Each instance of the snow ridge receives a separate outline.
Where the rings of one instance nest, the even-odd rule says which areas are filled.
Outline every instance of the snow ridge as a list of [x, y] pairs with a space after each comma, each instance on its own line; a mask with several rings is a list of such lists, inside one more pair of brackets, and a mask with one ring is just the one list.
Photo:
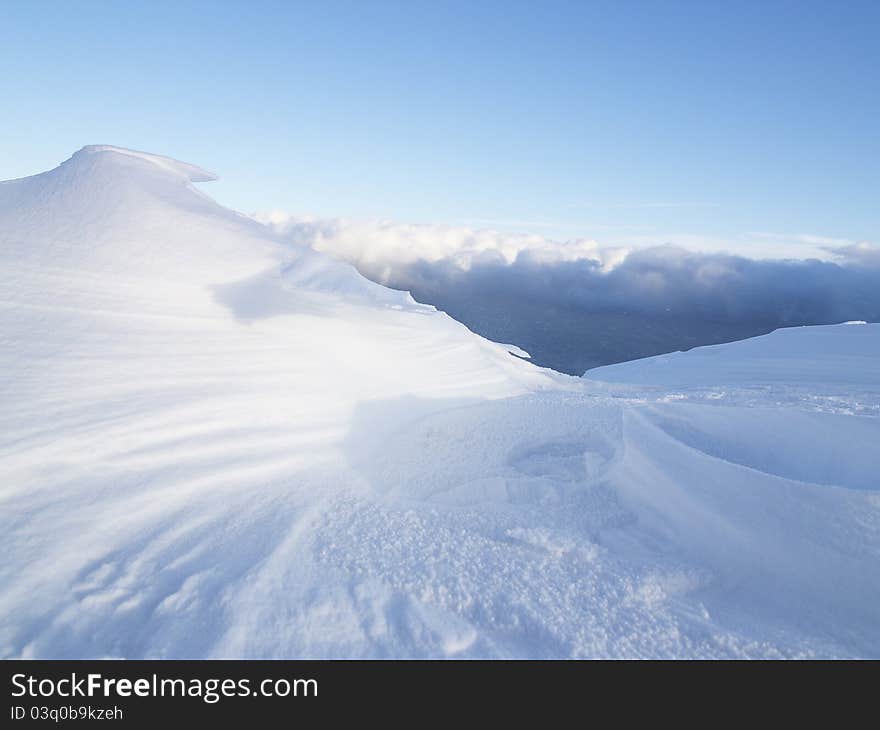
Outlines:
[[875, 452], [880, 438], [880, 324], [783, 330], [754, 340], [593, 371], [579, 380], [531, 366], [517, 349], [485, 341], [440, 312], [363, 279], [355, 270], [311, 250], [281, 241], [270, 229], [220, 206], [192, 186], [210, 173], [169, 158], [100, 145], [85, 148], [54, 170], [0, 186], [0, 657], [880, 657], [880, 508]]
[[124, 148], [110, 145], [87, 145], [80, 149], [71, 159], [75, 159], [82, 156], [106, 153], [128, 156], [148, 162], [168, 172], [181, 177], [190, 182], [206, 182], [215, 181], [219, 178], [213, 173], [191, 164], [179, 161], [169, 157]]

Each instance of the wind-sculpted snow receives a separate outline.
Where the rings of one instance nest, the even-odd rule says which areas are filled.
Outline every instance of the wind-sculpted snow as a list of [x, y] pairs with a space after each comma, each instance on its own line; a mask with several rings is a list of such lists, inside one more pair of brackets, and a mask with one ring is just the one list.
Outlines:
[[92, 146], [51, 172], [0, 186], [0, 654], [11, 657], [281, 657], [880, 656], [880, 516], [874, 450], [880, 436], [879, 327], [873, 325], [791, 329], [734, 346], [695, 350], [658, 366], [650, 361], [595, 371], [595, 379], [574, 379], [534, 367], [407, 295], [387, 290], [320, 254], [280, 242], [270, 230], [220, 207], [191, 186], [202, 174], [180, 162]]

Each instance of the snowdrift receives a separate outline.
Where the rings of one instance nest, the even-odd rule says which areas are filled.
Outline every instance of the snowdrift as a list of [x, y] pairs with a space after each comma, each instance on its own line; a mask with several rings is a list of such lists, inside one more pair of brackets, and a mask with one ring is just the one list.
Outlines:
[[880, 438], [880, 325], [804, 328], [743, 342], [596, 370], [579, 380], [534, 367], [433, 309], [364, 279], [352, 268], [279, 239], [268, 227], [219, 206], [193, 186], [214, 175], [167, 157], [92, 145], [50, 172], [0, 184], [0, 655], [10, 657], [669, 657], [880, 656], [880, 507], [874, 450]]

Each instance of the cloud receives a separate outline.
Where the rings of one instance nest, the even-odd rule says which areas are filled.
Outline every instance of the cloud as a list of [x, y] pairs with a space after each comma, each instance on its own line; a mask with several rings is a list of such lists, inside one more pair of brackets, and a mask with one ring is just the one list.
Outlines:
[[577, 374], [591, 366], [759, 334], [781, 326], [830, 323], [855, 319], [880, 321], [880, 248], [814, 236], [810, 244], [823, 247], [838, 261], [757, 259], [723, 252], [695, 252], [672, 244], [644, 248], [604, 247], [589, 238], [558, 242], [541, 236], [443, 226], [397, 224], [385, 221], [360, 221], [295, 218], [276, 214], [261, 217], [291, 242], [311, 246], [354, 264], [368, 278], [391, 287], [411, 291], [417, 300], [436, 305], [481, 334], [496, 340], [516, 344], [532, 354], [534, 362]]
[[851, 244], [833, 247], [828, 247], [826, 250], [833, 254], [844, 262], [855, 265], [872, 268], [880, 268], [880, 246], [866, 242], [860, 242]]
[[710, 318], [720, 321], [763, 321], [778, 325], [880, 316], [880, 273], [819, 261], [766, 261], [719, 253], [695, 253], [670, 245], [629, 252], [617, 265], [609, 268], [594, 259], [548, 261], [525, 250], [510, 263], [487, 260], [476, 262], [465, 272], [448, 259], [432, 262], [419, 262], [397, 269], [390, 283], [433, 293], [453, 289], [473, 294], [515, 294], [537, 302], [592, 311], [636, 311], [651, 315], [673, 315]]
[[522, 252], [544, 262], [573, 261], [587, 259], [596, 260], [606, 267], [615, 265], [625, 253], [621, 248], [601, 248], [596, 241], [583, 238], [560, 242], [535, 234], [501, 232], [493, 230], [439, 225], [403, 224], [380, 220], [323, 219], [290, 216], [279, 211], [254, 215], [258, 220], [269, 225], [293, 242], [313, 247], [354, 264], [371, 278], [383, 278], [383, 272], [392, 278], [402, 268], [420, 261], [431, 262], [448, 261], [464, 271], [477, 263], [494, 262], [512, 264]]

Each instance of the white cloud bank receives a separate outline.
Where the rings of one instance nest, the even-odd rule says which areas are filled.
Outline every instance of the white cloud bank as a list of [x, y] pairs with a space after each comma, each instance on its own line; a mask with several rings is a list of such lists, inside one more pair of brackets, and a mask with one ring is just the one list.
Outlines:
[[291, 242], [312, 247], [350, 263], [375, 282], [412, 292], [417, 300], [436, 305], [481, 334], [497, 341], [514, 343], [531, 353], [535, 362], [576, 374], [588, 367], [761, 334], [782, 326], [834, 323], [849, 320], [880, 321], [880, 248], [871, 244], [817, 236], [750, 233], [734, 249], [770, 252], [804, 251], [810, 258], [756, 258], [723, 251], [723, 241], [684, 239], [700, 252], [677, 245], [604, 246], [592, 239], [578, 239], [560, 242], [535, 234], [511, 233], [451, 226], [401, 224], [385, 221], [305, 218], [275, 213], [256, 216]]
[[464, 271], [476, 264], [512, 264], [523, 254], [535, 262], [548, 264], [586, 260], [596, 261], [603, 270], [610, 270], [625, 258], [628, 252], [624, 247], [603, 247], [594, 240], [582, 238], [559, 242], [537, 234], [502, 232], [490, 229], [475, 229], [458, 226], [398, 223], [385, 220], [326, 219], [293, 216], [282, 212], [257, 213], [254, 217], [286, 236], [291, 241], [323, 251], [355, 265], [366, 275], [387, 284], [395, 278], [396, 271], [421, 261], [431, 263], [445, 261]]
[[278, 210], [254, 214], [255, 218], [293, 241], [328, 253], [357, 266], [370, 277], [387, 283], [394, 278], [394, 272], [417, 262], [434, 263], [444, 261], [464, 271], [476, 264], [512, 264], [521, 256], [527, 256], [532, 263], [549, 265], [564, 262], [595, 261], [601, 271], [608, 272], [622, 263], [631, 252], [662, 247], [669, 251], [689, 250], [695, 255], [725, 254], [758, 260], [793, 259], [815, 259], [848, 264], [877, 265], [880, 261], [880, 245], [818, 235], [753, 232], [738, 238], [726, 239], [686, 234], [649, 235], [637, 234], [628, 237], [625, 245], [600, 243], [590, 238], [555, 240], [536, 233], [518, 233], [485, 228], [430, 224], [410, 224], [381, 220], [295, 216]]

